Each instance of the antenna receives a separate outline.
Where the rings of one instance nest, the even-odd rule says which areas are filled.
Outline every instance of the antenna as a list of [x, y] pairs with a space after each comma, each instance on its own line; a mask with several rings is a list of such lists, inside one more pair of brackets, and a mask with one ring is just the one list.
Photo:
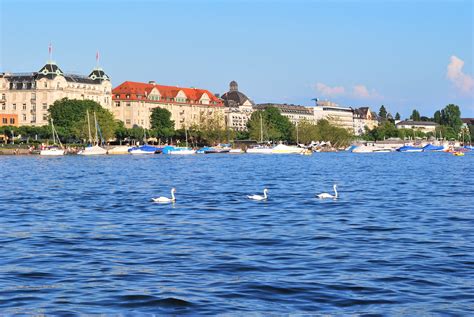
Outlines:
[[96, 55], [96, 68], [99, 68], [99, 64], [100, 56], [99, 50], [97, 50]]
[[53, 48], [51, 43], [50, 41], [48, 48], [49, 57], [49, 61], [52, 62], [52, 52]]

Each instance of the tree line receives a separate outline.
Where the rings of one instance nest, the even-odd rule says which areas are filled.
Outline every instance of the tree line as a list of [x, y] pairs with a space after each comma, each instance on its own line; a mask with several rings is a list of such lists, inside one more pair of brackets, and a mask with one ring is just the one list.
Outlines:
[[[175, 129], [175, 124], [171, 117], [171, 113], [166, 109], [157, 107], [153, 109], [150, 118], [151, 129], [146, 130], [138, 126], [126, 128], [123, 122], [115, 119], [112, 113], [93, 100], [78, 100], [65, 98], [55, 101], [49, 108], [49, 116], [53, 121], [59, 136], [63, 143], [82, 143], [87, 144], [89, 140], [89, 128], [94, 139], [97, 128], [94, 123], [96, 117], [103, 139], [127, 142], [142, 141], [145, 135], [149, 138], [154, 138], [161, 143], [170, 143], [183, 142], [187, 135], [189, 143], [195, 146], [210, 145], [237, 140], [261, 140], [273, 142], [282, 141], [293, 143], [297, 142], [307, 144], [313, 141], [328, 141], [337, 146], [345, 146], [352, 141], [353, 135], [348, 130], [339, 127], [326, 120], [321, 120], [316, 123], [302, 121], [296, 126], [275, 107], [271, 107], [253, 112], [247, 124], [247, 131], [235, 131], [226, 127], [222, 115], [216, 112], [211, 115], [202, 116], [198, 121], [185, 129]], [[0, 134], [4, 134], [9, 137], [22, 135], [23, 141], [45, 141], [52, 136], [50, 124], [42, 127], [24, 126], [16, 127], [6, 126], [0, 127]]]
[[421, 116], [419, 111], [415, 109], [412, 112], [410, 116], [410, 120], [427, 122], [428, 121], [434, 122], [438, 124], [435, 133], [425, 133], [416, 129], [396, 129], [395, 120], [400, 120], [400, 114], [397, 112], [394, 119], [392, 116], [387, 110], [384, 105], [381, 106], [378, 113], [380, 124], [372, 130], [366, 129], [363, 138], [367, 140], [382, 140], [386, 138], [401, 138], [401, 139], [417, 137], [440, 137], [447, 139], [462, 139], [463, 134], [472, 140], [474, 137], [474, 126], [469, 124], [467, 129], [462, 130], [463, 124], [461, 118], [461, 112], [458, 105], [452, 104], [448, 104], [442, 109], [436, 111], [433, 115], [433, 117]]

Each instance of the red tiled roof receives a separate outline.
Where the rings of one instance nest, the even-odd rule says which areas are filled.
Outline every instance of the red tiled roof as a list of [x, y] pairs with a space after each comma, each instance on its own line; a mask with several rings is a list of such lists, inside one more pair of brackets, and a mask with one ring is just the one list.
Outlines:
[[[214, 106], [223, 106], [222, 101], [209, 91], [204, 89], [192, 88], [185, 88], [173, 86], [168, 86], [155, 84], [126, 81], [112, 90], [113, 96], [113, 100], [133, 100], [148, 99], [147, 97], [155, 87], [158, 90], [162, 98], [176, 98], [179, 91], [183, 91], [187, 98], [187, 103], [198, 103], [203, 94], [207, 94], [211, 103], [215, 102]], [[162, 102], [177, 102], [175, 101], [159, 100]]]

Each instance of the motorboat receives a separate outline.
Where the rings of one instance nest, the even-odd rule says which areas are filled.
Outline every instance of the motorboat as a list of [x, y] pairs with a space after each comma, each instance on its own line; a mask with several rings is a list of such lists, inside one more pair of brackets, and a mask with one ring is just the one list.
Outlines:
[[422, 152], [423, 150], [423, 148], [419, 147], [409, 146], [408, 144], [397, 149], [397, 151], [402, 152]]
[[248, 148], [246, 151], [246, 153], [253, 154], [272, 154], [272, 152], [273, 148], [270, 147], [258, 146], [253, 148]]
[[295, 146], [290, 146], [283, 144], [279, 144], [272, 149], [272, 154], [299, 154], [303, 152], [304, 150], [304, 148], [300, 148]]
[[45, 156], [61, 156], [65, 154], [65, 150], [60, 148], [56, 146], [51, 146], [40, 151], [40, 155]]
[[129, 149], [128, 152], [131, 154], [154, 154], [157, 152], [159, 152], [159, 148], [153, 146], [147, 145], [141, 145], [143, 146], [134, 147]]
[[183, 147], [184, 148], [179, 147], [175, 147], [175, 148], [171, 150], [166, 154], [175, 155], [189, 155], [196, 154], [196, 151], [192, 149]]
[[427, 144], [427, 145], [423, 147], [423, 151], [426, 152], [437, 152], [444, 151], [445, 149], [445, 147], [441, 145], [439, 146], [431, 144]]

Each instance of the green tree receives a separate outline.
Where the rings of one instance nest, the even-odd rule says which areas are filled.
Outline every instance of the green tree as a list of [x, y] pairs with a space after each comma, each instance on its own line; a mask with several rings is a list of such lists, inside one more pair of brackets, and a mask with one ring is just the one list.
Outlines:
[[420, 116], [421, 118], [419, 111], [415, 109], [414, 109], [411, 116], [410, 117], [411, 120], [416, 121], [420, 121]]
[[310, 122], [306, 120], [301, 120], [295, 127], [293, 134], [293, 139], [298, 141], [299, 143], [308, 144], [312, 142], [310, 141], [316, 141], [320, 139], [320, 137], [318, 131], [317, 125]]
[[440, 112], [439, 110], [435, 112], [434, 115], [434, 122], [439, 123], [437, 124], [442, 124], [441, 115], [441, 110]]
[[386, 119], [387, 119], [387, 111], [384, 105], [382, 105], [379, 110], [379, 113], [378, 114], [382, 121]]
[[175, 134], [174, 127], [174, 122], [171, 118], [171, 112], [164, 108], [156, 107], [152, 111], [150, 118], [151, 128], [153, 129], [152, 133], [158, 138], [169, 138]]
[[395, 116], [395, 120], [400, 120], [400, 118], [401, 118], [399, 113], [397, 112]]
[[458, 134], [460, 130], [462, 125], [461, 114], [460, 110], [458, 106], [453, 104], [448, 104], [445, 108], [441, 110], [441, 124], [450, 127]]
[[117, 123], [113, 116], [113, 114], [96, 102], [91, 100], [80, 100], [63, 98], [63, 99], [55, 101], [49, 108], [49, 116], [54, 119], [54, 123], [57, 128], [59, 135], [69, 140], [88, 139], [88, 135], [87, 110], [89, 113], [89, 119], [91, 127], [91, 132], [94, 136], [96, 129], [94, 122], [94, 113], [95, 113], [103, 138], [107, 140], [114, 138]]
[[261, 136], [261, 130], [263, 133], [263, 139], [269, 141], [277, 141], [281, 140], [288, 141], [293, 141], [294, 131], [294, 125], [289, 120], [289, 119], [281, 114], [279, 109], [275, 107], [269, 107], [264, 110], [259, 110], [252, 113], [251, 117], [247, 124], [250, 138], [256, 140], [260, 140]]

